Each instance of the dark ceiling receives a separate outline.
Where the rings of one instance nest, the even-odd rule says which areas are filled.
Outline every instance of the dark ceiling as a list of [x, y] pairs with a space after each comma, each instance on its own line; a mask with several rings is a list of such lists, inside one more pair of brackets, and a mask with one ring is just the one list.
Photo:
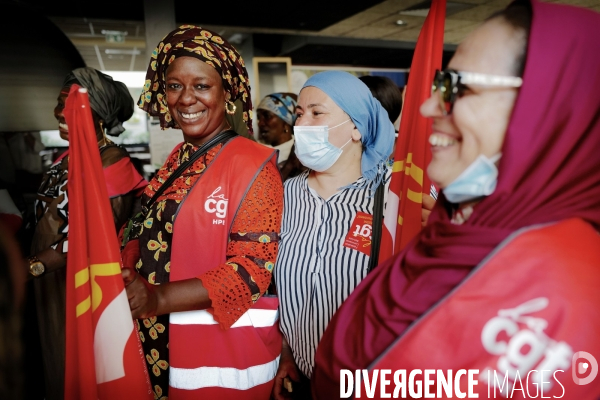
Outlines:
[[[346, 1], [306, 0], [301, 3], [284, 2], [272, 0], [238, 1], [196, 1], [174, 0], [177, 21], [212, 26], [227, 26], [247, 28], [260, 28], [283, 29], [297, 32], [297, 40], [306, 40], [302, 45], [290, 46], [285, 43], [286, 35], [275, 33], [253, 33], [253, 45], [261, 56], [290, 56], [294, 64], [305, 65], [338, 65], [381, 68], [410, 68], [415, 43], [401, 43], [396, 41], [326, 38], [325, 42], [313, 43], [312, 34], [382, 2], [382, 0], [350, 0]], [[28, 8], [31, 13], [56, 18], [88, 19], [98, 21], [120, 21], [124, 24], [144, 24], [144, 0], [104, 0], [100, 2], [92, 2], [84, 0], [0, 0], [0, 5], [17, 4], [22, 8]], [[450, 59], [452, 52], [447, 50], [444, 54], [444, 65]], [[24, 23], [27, 17], [16, 15], [12, 19], [23, 20], [19, 22]], [[95, 26], [102, 23], [94, 21]]]
[[56, 99], [65, 77], [73, 69], [85, 66], [84, 60], [65, 34], [46, 18], [35, 13], [24, 13], [22, 8], [14, 4], [2, 4], [3, 15], [22, 15], [27, 17], [26, 24], [18, 18], [5, 18], [0, 27], [0, 37], [7, 38], [3, 45], [3, 54], [0, 66], [0, 132], [15, 131], [32, 131], [56, 128], [56, 120], [51, 112], [38, 110], [52, 110], [56, 104]]
[[[339, 65], [360, 66], [378, 68], [410, 68], [414, 51], [413, 49], [386, 48], [376, 47], [354, 47], [334, 45], [308, 44], [298, 49], [282, 55], [292, 57], [295, 64], [327, 65]], [[444, 51], [442, 65], [447, 65], [454, 51]]]
[[[335, 23], [382, 2], [382, 0], [352, 0], [338, 1], [306, 0], [296, 3], [289, 1], [271, 0], [251, 1], [236, 0], [228, 1], [221, 0], [203, 1], [175, 0], [176, 21], [181, 22], [188, 22], [209, 25], [285, 29], [312, 31], [319, 31]], [[71, 17], [144, 21], [144, 4], [143, 0], [123, 1], [112, 0], [94, 1], [70, 0], [23, 0], [11, 2], [27, 6], [43, 15], [55, 17]]]

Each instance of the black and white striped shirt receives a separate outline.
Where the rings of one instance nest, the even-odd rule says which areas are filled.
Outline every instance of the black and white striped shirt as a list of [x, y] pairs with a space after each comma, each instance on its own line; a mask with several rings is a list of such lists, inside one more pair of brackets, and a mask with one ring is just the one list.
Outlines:
[[[285, 182], [285, 202], [278, 259], [276, 263], [275, 276], [280, 302], [280, 327], [292, 349], [296, 363], [300, 369], [307, 377], [311, 377], [317, 345], [333, 315], [355, 288], [367, 274], [369, 256], [357, 250], [344, 246], [346, 237], [358, 212], [373, 215], [374, 197], [370, 197], [372, 183], [361, 189], [344, 189], [324, 201], [307, 183], [308, 171]], [[387, 167], [385, 174], [386, 190], [389, 185], [391, 169]], [[361, 177], [357, 183], [365, 179]]]

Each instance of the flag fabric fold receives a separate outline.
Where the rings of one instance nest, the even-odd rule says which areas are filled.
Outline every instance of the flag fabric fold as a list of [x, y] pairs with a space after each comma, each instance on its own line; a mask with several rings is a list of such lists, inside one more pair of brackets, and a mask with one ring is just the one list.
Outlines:
[[430, 194], [431, 183], [426, 173], [426, 167], [432, 158], [428, 142], [431, 131], [431, 122], [420, 114], [420, 106], [431, 94], [432, 80], [436, 69], [441, 69], [446, 4], [446, 0], [433, 0], [432, 4], [418, 38], [411, 66], [394, 159], [389, 193], [384, 218], [379, 262], [382, 262], [398, 252], [416, 236], [421, 229], [421, 213], [423, 194]]
[[120, 254], [92, 117], [87, 90], [73, 84], [66, 103], [65, 116], [69, 130], [69, 161], [68, 184], [69, 206], [69, 248], [67, 266], [65, 399], [153, 399], [140, 340], [132, 319], [121, 273]]

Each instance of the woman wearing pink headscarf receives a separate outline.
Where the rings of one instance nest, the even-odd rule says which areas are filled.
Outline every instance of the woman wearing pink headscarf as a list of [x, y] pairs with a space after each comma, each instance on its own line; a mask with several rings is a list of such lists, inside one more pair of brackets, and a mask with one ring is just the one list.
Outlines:
[[[356, 370], [389, 370], [387, 393], [394, 391], [396, 378], [406, 384], [399, 394], [406, 393], [410, 375], [424, 385], [418, 390], [435, 394], [442, 387], [429, 386], [424, 370], [480, 370], [471, 377], [479, 382], [471, 389], [482, 398], [501, 391], [493, 382], [503, 385], [504, 396], [534, 396], [536, 390], [543, 390], [543, 397], [595, 399], [600, 395], [600, 378], [596, 378], [600, 356], [600, 234], [600, 39], [600, 14], [584, 9], [535, 1], [516, 2], [481, 25], [460, 44], [446, 71], [435, 74], [433, 95], [421, 106], [421, 113], [433, 121], [431, 140], [433, 158], [427, 173], [443, 190], [425, 228], [400, 254], [376, 268], [351, 295], [331, 321], [319, 345], [312, 380], [314, 397], [327, 400], [353, 391], [347, 384], [353, 379], [356, 391]], [[466, 393], [467, 374], [454, 382]], [[379, 379], [375, 395], [381, 396]]]

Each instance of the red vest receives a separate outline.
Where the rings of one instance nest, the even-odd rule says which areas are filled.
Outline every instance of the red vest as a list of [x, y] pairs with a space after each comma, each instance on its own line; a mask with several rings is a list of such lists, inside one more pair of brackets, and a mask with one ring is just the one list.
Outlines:
[[[245, 399], [269, 399], [281, 349], [281, 336], [278, 325], [277, 297], [262, 297], [230, 328], [223, 331], [208, 310], [171, 313], [169, 338], [170, 380], [169, 399], [204, 399], [234, 398], [238, 400]], [[271, 149], [240, 137], [227, 142], [196, 183], [180, 206], [175, 218], [170, 271], [170, 281], [177, 281], [196, 277], [226, 262], [226, 252], [231, 227], [241, 203], [258, 174], [269, 161], [276, 165], [277, 153]]]
[[[125, 195], [132, 191], [135, 191], [135, 195], [139, 196], [148, 183], [139, 173], [135, 168], [130, 157], [125, 157], [115, 163], [103, 168], [104, 176], [109, 197], [112, 198]], [[51, 166], [54, 166], [61, 162], [63, 158], [69, 155], [69, 149], [59, 156]]]
[[[584, 400], [600, 397], [600, 376], [596, 377], [600, 353], [600, 235], [588, 224], [579, 219], [570, 219], [559, 223], [527, 229], [510, 237], [476, 268], [467, 279], [416, 322], [369, 367], [371, 377], [385, 369], [391, 370], [384, 379], [390, 380], [385, 393], [394, 393], [394, 372], [401, 369], [406, 370], [405, 382], [408, 386], [411, 371], [420, 370], [412, 378], [425, 383], [425, 369], [436, 370], [427, 378], [434, 380], [428, 392], [435, 394], [430, 398], [459, 398], [452, 381], [451, 397], [444, 390], [437, 396], [437, 370], [452, 370], [453, 381], [458, 370], [467, 370], [458, 379], [460, 390], [468, 399], [468, 370], [480, 370], [471, 377], [478, 382], [472, 385], [472, 392], [483, 398], [537, 398], [542, 398], [541, 387], [545, 388], [542, 397]], [[373, 398], [381, 398], [380, 377]], [[405, 398], [420, 398], [415, 392], [411, 397], [406, 386]], [[367, 398], [363, 379], [360, 398]], [[421, 396], [427, 397], [423, 386]]]

